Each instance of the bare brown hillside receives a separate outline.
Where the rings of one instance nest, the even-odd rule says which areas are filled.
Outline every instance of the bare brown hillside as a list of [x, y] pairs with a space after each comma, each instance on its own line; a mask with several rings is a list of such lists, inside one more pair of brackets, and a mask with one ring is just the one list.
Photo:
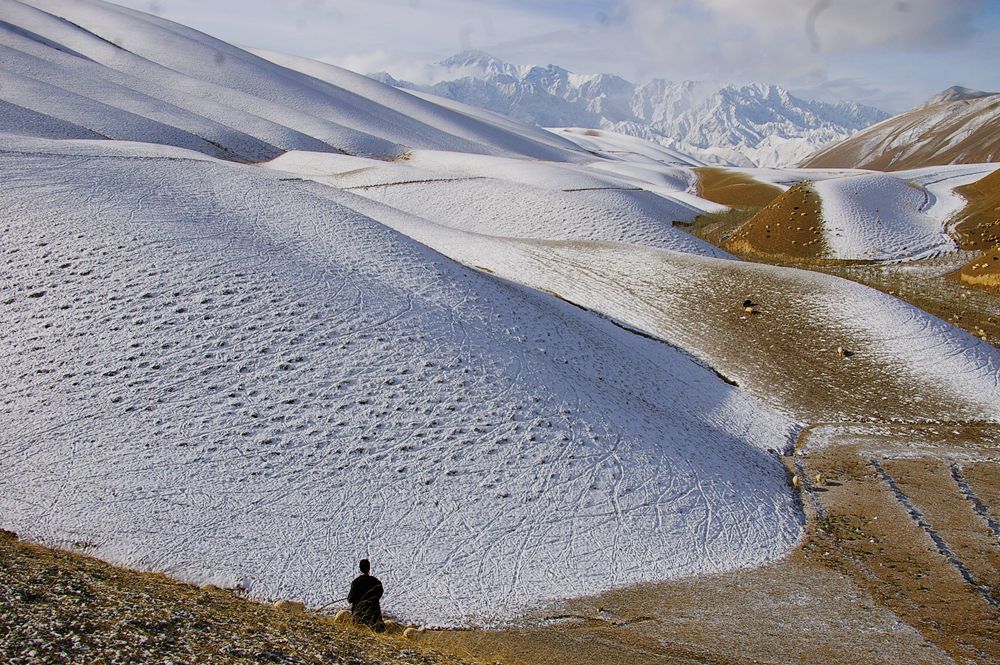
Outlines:
[[803, 162], [801, 166], [819, 168], [863, 168], [890, 171], [958, 163], [983, 163], [1000, 161], [1000, 94], [983, 93], [979, 96], [967, 97], [951, 95], [946, 91], [930, 103], [884, 121], [847, 139], [819, 151]]
[[822, 218], [820, 200], [807, 182], [801, 182], [792, 187], [765, 206], [738, 229], [723, 246], [727, 250], [742, 255], [783, 260], [801, 260], [820, 259], [827, 253], [823, 237]]
[[974, 259], [961, 268], [959, 275], [962, 281], [975, 285], [1000, 289], [1000, 170], [958, 190], [968, 201], [966, 208], [959, 214], [954, 231], [956, 240], [962, 248], [981, 252]]

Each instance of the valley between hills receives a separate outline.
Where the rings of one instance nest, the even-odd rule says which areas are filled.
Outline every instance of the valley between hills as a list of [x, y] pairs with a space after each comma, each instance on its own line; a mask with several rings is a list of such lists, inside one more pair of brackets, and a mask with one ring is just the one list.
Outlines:
[[[239, 48], [174, 22], [95, 0], [2, 0], [2, 76], [0, 342], [0, 653], [8, 662], [502, 662], [506, 663], [999, 662], [995, 631], [1000, 613], [1000, 237], [998, 165], [988, 156], [934, 148], [869, 162], [830, 148], [822, 165], [770, 168], [708, 164], [671, 146], [594, 127], [541, 128], [423, 91], [409, 91], [317, 61]], [[359, 558], [371, 558], [387, 589], [382, 606], [395, 628], [377, 637], [333, 617]], [[964, 108], [976, 131], [992, 132], [990, 94], [953, 89], [916, 114], [926, 134]], [[906, 113], [854, 135], [896, 136], [915, 121]]]

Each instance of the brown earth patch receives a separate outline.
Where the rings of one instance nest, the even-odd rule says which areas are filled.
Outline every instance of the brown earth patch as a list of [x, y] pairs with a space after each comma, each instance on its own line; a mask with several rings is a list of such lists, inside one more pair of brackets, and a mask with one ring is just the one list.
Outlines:
[[1000, 290], [1000, 169], [976, 182], [956, 190], [969, 202], [956, 219], [953, 234], [959, 246], [963, 249], [976, 251], [981, 253], [961, 267], [955, 276], [967, 283], [992, 289]]
[[732, 234], [724, 248], [737, 254], [761, 257], [772, 257], [795, 261], [823, 259], [828, 253], [824, 238], [820, 197], [813, 191], [810, 182], [805, 181], [797, 184], [764, 207]]
[[963, 564], [969, 577], [982, 587], [1000, 609], [1000, 543], [987, 522], [970, 506], [969, 499], [961, 490], [959, 480], [964, 481], [964, 473], [959, 462], [929, 458], [887, 460], [882, 466], [891, 475], [902, 492], [913, 499], [914, 506], [935, 529], [948, 547]]
[[710, 167], [695, 168], [698, 179], [696, 187], [698, 196], [722, 205], [739, 208], [760, 208], [767, 205], [783, 193], [780, 187], [758, 181], [747, 175], [722, 168]]
[[822, 557], [871, 593], [872, 597], [959, 662], [1000, 663], [1000, 643], [995, 640], [1000, 619], [995, 587], [990, 588], [997, 575], [995, 565], [1000, 549], [986, 518], [979, 514], [953, 475], [953, 466], [962, 477], [971, 464], [988, 466], [994, 474], [1000, 466], [1000, 440], [995, 423], [974, 425], [831, 428], [823, 443], [807, 448], [796, 464], [806, 481], [821, 472], [825, 477], [822, 485], [806, 484], [804, 504], [817, 520], [815, 542], [825, 548]]
[[1000, 465], [985, 463], [974, 463], [964, 466], [963, 472], [967, 481], [979, 498], [990, 512], [995, 520], [1000, 520]]
[[501, 631], [446, 631], [429, 633], [427, 641], [440, 649], [502, 663], [522, 665], [650, 665], [686, 663], [721, 665], [752, 663], [951, 663], [945, 653], [880, 605], [846, 575], [829, 567], [820, 547], [806, 545], [779, 562], [750, 570], [704, 576], [631, 588], [573, 602], [523, 628]]

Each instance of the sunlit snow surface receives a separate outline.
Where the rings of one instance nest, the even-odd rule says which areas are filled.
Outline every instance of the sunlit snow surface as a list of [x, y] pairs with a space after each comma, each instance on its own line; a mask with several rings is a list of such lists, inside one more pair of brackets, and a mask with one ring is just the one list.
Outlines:
[[832, 257], [843, 259], [878, 259], [923, 258], [958, 249], [946, 230], [949, 220], [964, 207], [965, 200], [953, 191], [957, 187], [971, 183], [991, 173], [998, 166], [985, 164], [932, 167], [915, 171], [888, 173], [874, 173], [830, 179], [815, 183], [814, 187], [821, 199], [826, 244], [830, 247]]
[[322, 184], [288, 182], [258, 168], [185, 157], [173, 147], [95, 157], [93, 145], [7, 139], [1, 156], [4, 271], [0, 502], [3, 526], [48, 543], [84, 544], [101, 557], [198, 581], [245, 585], [257, 597], [296, 597], [317, 604], [340, 596], [356, 559], [369, 555], [388, 589], [385, 605], [408, 619], [444, 623], [509, 620], [528, 604], [645, 580], [748, 565], [778, 556], [795, 542], [801, 526], [781, 467], [763, 448], [786, 443], [794, 424], [758, 405], [681, 352], [622, 330], [569, 305], [466, 269], [326, 198]]
[[672, 249], [708, 256], [729, 257], [727, 253], [675, 227], [672, 220], [692, 220], [711, 204], [699, 199], [694, 204], [674, 190], [658, 194], [600, 169], [595, 169], [464, 154], [416, 151], [404, 164], [318, 153], [290, 152], [265, 166], [304, 176], [382, 202], [386, 205], [439, 222], [453, 229], [489, 235], [537, 239], [611, 241]]

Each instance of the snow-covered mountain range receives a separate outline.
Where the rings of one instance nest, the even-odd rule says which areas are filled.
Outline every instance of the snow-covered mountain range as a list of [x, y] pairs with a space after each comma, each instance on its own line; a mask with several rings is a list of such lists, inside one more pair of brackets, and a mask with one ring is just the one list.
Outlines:
[[796, 163], [825, 145], [845, 139], [857, 131], [887, 118], [886, 112], [851, 102], [834, 104], [800, 99], [777, 85], [754, 83], [743, 85], [691, 81], [675, 82], [657, 79], [638, 85], [611, 74], [581, 75], [556, 66], [525, 66], [510, 64], [479, 51], [466, 51], [438, 63], [447, 71], [455, 72], [456, 77], [427, 86], [394, 79], [389, 72], [369, 75], [391, 85], [434, 94], [504, 114], [518, 120], [546, 127], [576, 127], [601, 128], [651, 140], [711, 163], [727, 163], [742, 166], [784, 166]]

